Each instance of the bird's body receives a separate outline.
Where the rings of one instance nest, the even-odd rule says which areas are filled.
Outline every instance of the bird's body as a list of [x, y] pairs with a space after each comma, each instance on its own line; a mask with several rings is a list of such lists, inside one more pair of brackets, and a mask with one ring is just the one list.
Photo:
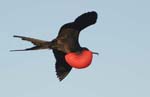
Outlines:
[[29, 41], [33, 43], [35, 45], [34, 47], [21, 50], [11, 50], [14, 51], [26, 51], [31, 50], [48, 49], [52, 49], [55, 57], [56, 59], [56, 68], [57, 78], [58, 76], [59, 80], [63, 80], [65, 78], [72, 68], [68, 63], [65, 58], [66, 54], [73, 52], [76, 53], [80, 54], [84, 50], [88, 50], [87, 48], [83, 47], [81, 47], [78, 40], [79, 40], [79, 35], [80, 31], [89, 26], [96, 23], [97, 17], [97, 13], [93, 11], [92, 12], [88, 12], [83, 14], [76, 19], [75, 20], [74, 22], [68, 23], [62, 26], [59, 32], [57, 37], [51, 41], [45, 41], [37, 39], [22, 36], [18, 36], [16, 35], [13, 37], [17, 37], [22, 39], [23, 40]]

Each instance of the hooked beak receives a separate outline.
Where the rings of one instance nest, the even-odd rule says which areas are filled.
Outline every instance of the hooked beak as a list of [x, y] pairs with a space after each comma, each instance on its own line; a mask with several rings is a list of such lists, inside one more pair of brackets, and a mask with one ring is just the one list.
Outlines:
[[99, 54], [98, 52], [92, 52], [92, 54], [100, 55]]

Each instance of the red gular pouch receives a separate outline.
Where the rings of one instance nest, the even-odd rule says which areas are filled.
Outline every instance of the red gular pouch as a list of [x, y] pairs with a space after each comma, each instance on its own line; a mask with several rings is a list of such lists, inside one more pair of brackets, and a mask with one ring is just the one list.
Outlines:
[[91, 64], [93, 56], [93, 53], [91, 51], [87, 50], [82, 50], [82, 52], [81, 53], [73, 52], [66, 54], [65, 57], [66, 62], [72, 67], [79, 69], [85, 68], [89, 66]]

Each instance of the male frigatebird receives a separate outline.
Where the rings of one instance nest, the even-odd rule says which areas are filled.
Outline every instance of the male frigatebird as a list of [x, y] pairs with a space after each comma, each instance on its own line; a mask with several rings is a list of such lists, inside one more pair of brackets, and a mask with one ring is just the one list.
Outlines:
[[20, 38], [27, 41], [32, 42], [35, 46], [33, 47], [21, 50], [10, 50], [13, 51], [26, 51], [31, 50], [48, 49], [52, 49], [53, 52], [56, 59], [56, 65], [55, 63], [57, 77], [58, 77], [60, 81], [64, 79], [68, 74], [71, 71], [72, 67], [79, 68], [84, 68], [88, 66], [91, 63], [92, 59], [92, 54], [98, 54], [98, 53], [90, 51], [85, 47], [81, 47], [78, 40], [79, 40], [79, 35], [80, 31], [89, 26], [96, 23], [97, 18], [97, 14], [95, 11], [91, 11], [83, 14], [75, 19], [75, 21], [68, 23], [63, 25], [60, 30], [57, 37], [51, 41], [47, 41], [31, 38], [22, 36], [14, 35], [14, 37]]

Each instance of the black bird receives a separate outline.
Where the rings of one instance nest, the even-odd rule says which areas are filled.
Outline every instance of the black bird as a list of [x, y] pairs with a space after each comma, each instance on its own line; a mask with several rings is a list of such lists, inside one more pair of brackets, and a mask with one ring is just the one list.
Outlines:
[[[67, 63], [65, 59], [65, 55], [71, 52], [80, 53], [85, 49], [88, 50], [87, 48], [83, 47], [81, 47], [78, 40], [79, 40], [79, 35], [80, 31], [87, 27], [96, 23], [97, 17], [97, 13], [95, 11], [91, 11], [83, 14], [76, 18], [75, 21], [65, 24], [61, 27], [57, 37], [51, 41], [47, 41], [31, 38], [22, 36], [14, 35], [14, 37], [21, 38], [23, 40], [25, 40], [33, 43], [35, 46], [33, 47], [21, 50], [10, 50], [13, 51], [26, 51], [31, 50], [48, 49], [52, 49], [53, 52], [56, 59], [56, 65], [55, 63], [56, 70], [56, 74], [60, 81], [64, 79], [68, 74], [71, 71], [72, 67]], [[94, 53], [93, 51], [93, 54], [97, 54], [99, 53]]]

